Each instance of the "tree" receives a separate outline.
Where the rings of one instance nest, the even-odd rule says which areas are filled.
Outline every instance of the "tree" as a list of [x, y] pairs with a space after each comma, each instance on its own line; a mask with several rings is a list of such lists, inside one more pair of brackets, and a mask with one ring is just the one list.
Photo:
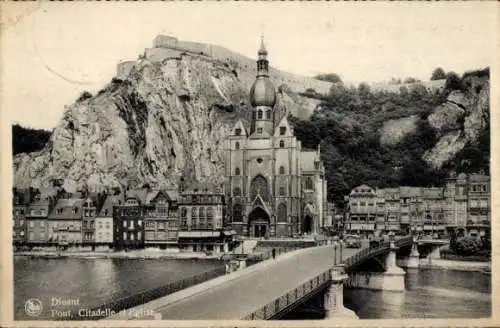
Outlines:
[[444, 70], [440, 67], [437, 67], [433, 72], [430, 79], [431, 81], [434, 80], [439, 80], [446, 79], [446, 74]]
[[80, 95], [77, 100], [77, 102], [79, 102], [83, 101], [92, 97], [92, 94], [91, 93], [87, 91], [83, 91]]
[[460, 77], [454, 72], [449, 72], [446, 74], [446, 78], [445, 89], [450, 90], [462, 90], [462, 85]]
[[315, 79], [329, 82], [334, 83], [342, 83], [342, 81], [339, 75], [335, 73], [330, 73], [328, 74], [321, 74], [317, 75], [314, 77]]

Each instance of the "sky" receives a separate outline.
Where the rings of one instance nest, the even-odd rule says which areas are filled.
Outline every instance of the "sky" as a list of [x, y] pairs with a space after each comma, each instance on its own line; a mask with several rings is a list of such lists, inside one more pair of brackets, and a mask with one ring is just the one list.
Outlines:
[[123, 60], [135, 60], [146, 48], [151, 47], [154, 37], [159, 34], [173, 35], [179, 39], [220, 45], [255, 59], [261, 33], [264, 35], [271, 65], [284, 71], [311, 76], [321, 73], [337, 73], [348, 83], [388, 81], [392, 77], [414, 77], [427, 81], [436, 66], [459, 73], [492, 65], [498, 50], [500, 23], [499, 4], [495, 2], [403, 2], [399, 3], [389, 2], [219, 2], [215, 3], [183, 2], [55, 2], [21, 3], [2, 3], [0, 98], [2, 115], [13, 123], [20, 123], [26, 126], [51, 130], [61, 118], [65, 107], [70, 105], [84, 89], [95, 93], [114, 77], [117, 63]]

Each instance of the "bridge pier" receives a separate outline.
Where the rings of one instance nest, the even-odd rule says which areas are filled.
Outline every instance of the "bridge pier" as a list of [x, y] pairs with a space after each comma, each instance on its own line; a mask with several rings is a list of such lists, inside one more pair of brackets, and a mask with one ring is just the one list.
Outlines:
[[405, 271], [396, 265], [396, 252], [398, 248], [395, 246], [394, 242], [391, 242], [389, 252], [385, 258], [385, 271], [380, 273], [376, 272], [365, 272], [351, 273], [349, 279], [346, 283], [346, 286], [354, 288], [362, 288], [375, 290], [396, 291], [400, 292], [405, 290], [405, 282], [404, 284]]
[[330, 285], [325, 292], [324, 297], [325, 319], [347, 318], [354, 319], [359, 319], [355, 312], [351, 310], [344, 307], [343, 298], [343, 283], [348, 279], [348, 275], [346, 275], [344, 265], [339, 265], [330, 270]]
[[419, 257], [420, 255], [418, 251], [418, 245], [416, 242], [415, 237], [413, 242], [411, 252], [406, 265], [407, 268], [418, 268], [419, 266], [420, 259]]

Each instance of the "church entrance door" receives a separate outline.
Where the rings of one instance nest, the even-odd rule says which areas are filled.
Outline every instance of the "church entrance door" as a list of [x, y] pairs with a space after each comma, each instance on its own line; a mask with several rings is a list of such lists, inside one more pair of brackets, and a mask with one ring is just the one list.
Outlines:
[[254, 237], [259, 238], [267, 236], [269, 228], [269, 221], [270, 223], [269, 215], [261, 207], [257, 207], [249, 214], [249, 233], [250, 237]]

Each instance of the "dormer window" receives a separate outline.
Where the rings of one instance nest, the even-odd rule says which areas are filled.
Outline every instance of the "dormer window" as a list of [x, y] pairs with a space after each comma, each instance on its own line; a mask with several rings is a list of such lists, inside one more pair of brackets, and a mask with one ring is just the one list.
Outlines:
[[262, 128], [257, 128], [257, 133], [261, 134], [263, 130]]
[[280, 135], [285, 135], [286, 131], [286, 127], [280, 127]]
[[236, 128], [235, 130], [235, 134], [236, 136], [240, 136], [242, 131], [241, 128]]
[[282, 175], [286, 174], [285, 173], [285, 170], [283, 166], [280, 166], [279, 170], [279, 174]]
[[262, 110], [258, 110], [257, 117], [257, 119], [262, 119], [263, 118], [263, 114]]
[[236, 142], [235, 145], [235, 149], [238, 150], [240, 149], [240, 145], [239, 142]]
[[266, 115], [266, 119], [269, 119], [267, 120], [271, 119], [271, 110], [267, 110]]
[[240, 174], [240, 169], [238, 166], [235, 170], [235, 175], [239, 176]]
[[279, 145], [280, 148], [284, 148], [285, 146], [285, 144], [283, 140], [281, 140], [279, 144]]

